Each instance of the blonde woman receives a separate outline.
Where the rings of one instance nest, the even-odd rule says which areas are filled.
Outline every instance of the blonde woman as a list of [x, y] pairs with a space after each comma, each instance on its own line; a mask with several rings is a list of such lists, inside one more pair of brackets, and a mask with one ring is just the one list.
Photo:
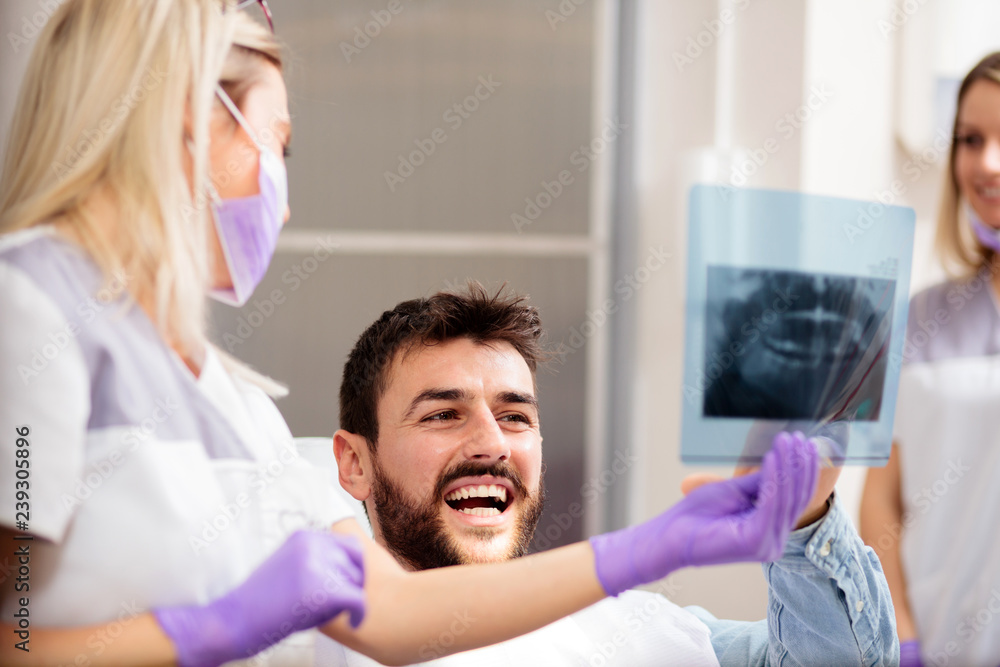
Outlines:
[[1000, 53], [992, 53], [975, 66], [961, 82], [937, 231], [937, 251], [954, 278], [917, 294], [911, 302], [896, 420], [896, 441], [887, 467], [869, 471], [862, 502], [861, 534], [880, 556], [892, 593], [904, 664], [1000, 665], [1000, 506], [1000, 381], [1000, 254]]
[[[658, 579], [683, 566], [776, 558], [800, 515], [824, 514], [829, 487], [810, 502], [816, 478], [816, 451], [800, 438], [784, 437], [756, 476], [707, 486], [653, 521], [619, 533], [503, 564], [464, 566], [410, 574], [367, 538], [321, 472], [297, 457], [288, 430], [269, 397], [281, 388], [218, 351], [205, 336], [205, 296], [243, 304], [267, 268], [279, 230], [289, 214], [283, 157], [291, 132], [280, 50], [271, 33], [229, 1], [207, 0], [66, 0], [38, 38], [17, 106], [0, 185], [0, 526], [3, 562], [17, 569], [3, 583], [0, 663], [15, 664], [215, 665], [255, 655], [254, 664], [311, 665], [315, 629], [390, 665], [413, 662], [430, 642], [448, 633], [451, 652], [482, 646], [527, 632], [632, 586]], [[452, 634], [456, 613], [465, 609], [484, 619]]]

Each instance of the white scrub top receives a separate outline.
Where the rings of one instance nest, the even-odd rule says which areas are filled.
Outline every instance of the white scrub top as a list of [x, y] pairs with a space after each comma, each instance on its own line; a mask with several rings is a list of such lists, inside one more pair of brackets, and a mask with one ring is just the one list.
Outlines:
[[[324, 529], [354, 513], [331, 487], [329, 474], [299, 458], [286, 424], [273, 403], [261, 390], [229, 375], [211, 349], [197, 380], [162, 341], [141, 308], [128, 308], [103, 288], [99, 271], [85, 253], [43, 226], [0, 237], [0, 477], [0, 523], [15, 530], [15, 428], [27, 426], [30, 456], [30, 584], [30, 613], [33, 627], [85, 625], [127, 620], [153, 607], [209, 602], [237, 586], [296, 529]], [[312, 665], [316, 632], [297, 633], [252, 662], [256, 665]], [[9, 620], [17, 602], [11, 598], [0, 612]]]
[[920, 293], [912, 300], [894, 429], [899, 447], [904, 511], [903, 520], [892, 532], [902, 531], [901, 556], [911, 606], [925, 658], [950, 665], [1000, 665], [1000, 313], [989, 282], [976, 279], [970, 283], [949, 282]]
[[[616, 598], [607, 598], [581, 611], [528, 634], [497, 644], [436, 659], [470, 624], [477, 622], [479, 614], [476, 610], [455, 614], [455, 620], [449, 630], [430, 640], [419, 650], [428, 660], [417, 664], [438, 667], [472, 666], [477, 667], [602, 667], [606, 666], [663, 667], [674, 665], [685, 667], [718, 667], [719, 663], [712, 647], [709, 628], [691, 613], [677, 606], [661, 595], [643, 591], [626, 591]], [[317, 647], [316, 667], [372, 667], [380, 664], [321, 635]], [[488, 598], [483, 603], [485, 618], [491, 612]]]

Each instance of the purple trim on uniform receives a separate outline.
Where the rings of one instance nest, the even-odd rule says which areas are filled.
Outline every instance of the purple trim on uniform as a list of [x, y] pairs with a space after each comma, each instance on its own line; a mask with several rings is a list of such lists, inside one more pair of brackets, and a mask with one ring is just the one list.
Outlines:
[[922, 291], [912, 298], [909, 311], [909, 321], [903, 353], [905, 363], [925, 363], [952, 359], [999, 355], [1000, 351], [1000, 316], [989, 273], [981, 273], [971, 279], [945, 282]]
[[210, 458], [251, 458], [249, 451], [225, 418], [203, 394], [192, 377], [163, 342], [152, 323], [141, 309], [126, 302], [122, 295], [106, 304], [96, 298], [103, 284], [99, 269], [83, 251], [66, 241], [50, 235], [38, 237], [0, 252], [0, 259], [27, 275], [57, 306], [69, 324], [78, 328], [75, 337], [88, 370], [91, 386], [91, 410], [87, 430], [115, 427], [136, 427], [136, 441], [155, 436], [158, 440], [193, 440], [202, 442]]

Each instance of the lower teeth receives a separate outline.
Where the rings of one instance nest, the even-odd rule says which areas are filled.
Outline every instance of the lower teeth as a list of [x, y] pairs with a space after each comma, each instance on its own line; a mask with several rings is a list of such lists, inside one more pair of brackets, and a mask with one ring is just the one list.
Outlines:
[[477, 507], [479, 508], [459, 509], [460, 512], [477, 516], [495, 516], [501, 514], [500, 509], [489, 507]]

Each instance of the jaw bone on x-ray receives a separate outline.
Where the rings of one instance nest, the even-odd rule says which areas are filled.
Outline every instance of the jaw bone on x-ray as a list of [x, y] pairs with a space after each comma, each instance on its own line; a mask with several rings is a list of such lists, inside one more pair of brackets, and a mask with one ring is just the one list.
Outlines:
[[704, 416], [823, 421], [878, 419], [885, 376], [894, 291], [894, 280], [711, 266], [707, 268], [705, 375], [712, 379], [704, 395]]
[[913, 228], [913, 210], [881, 204], [775, 191], [698, 186], [692, 190], [689, 238], [682, 457], [685, 462], [755, 463], [768, 451], [772, 437], [778, 430], [800, 430], [820, 440], [824, 455], [839, 462], [878, 464], [888, 458], [906, 315]]

